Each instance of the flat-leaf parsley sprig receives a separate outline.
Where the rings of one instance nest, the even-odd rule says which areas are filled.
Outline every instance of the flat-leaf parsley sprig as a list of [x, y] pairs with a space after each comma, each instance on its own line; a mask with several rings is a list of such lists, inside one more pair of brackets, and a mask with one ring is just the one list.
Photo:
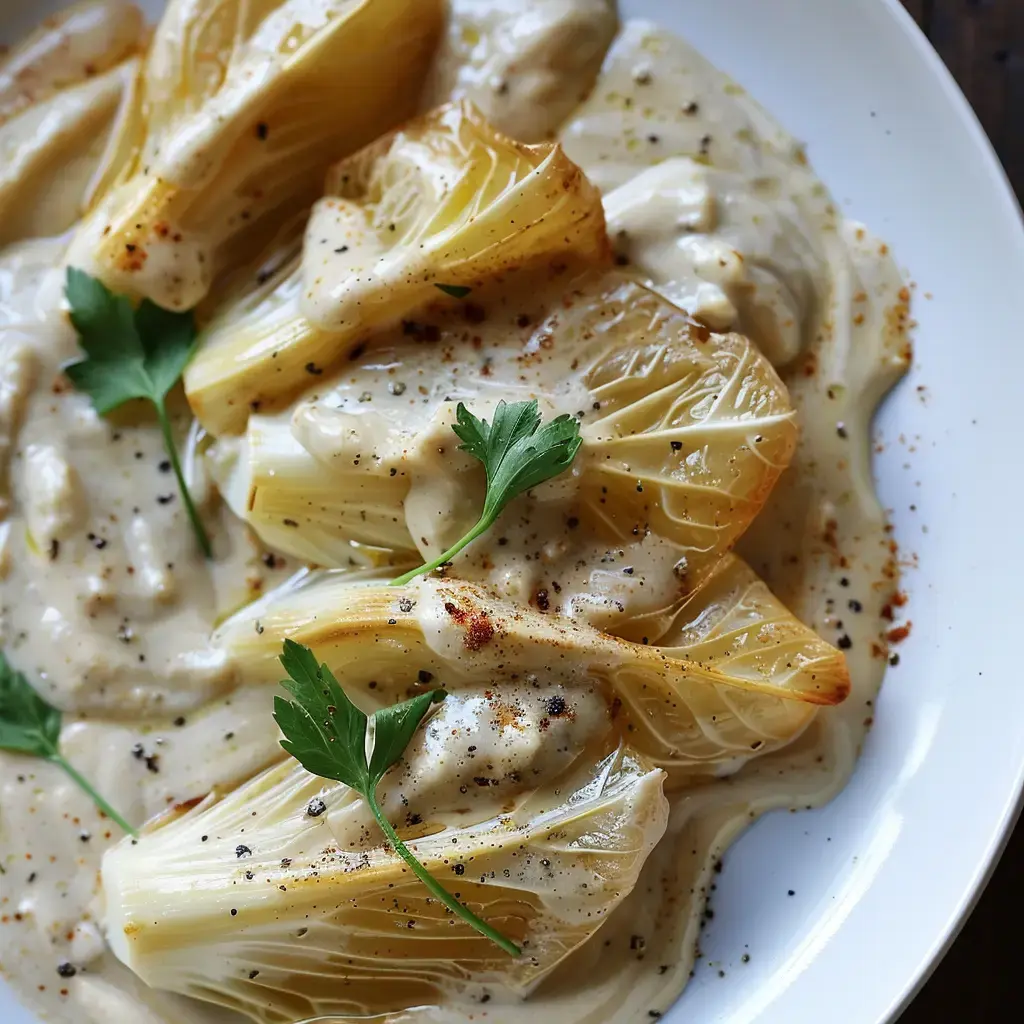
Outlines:
[[502, 401], [495, 410], [493, 424], [476, 417], [460, 402], [457, 408], [457, 421], [451, 428], [464, 443], [458, 446], [485, 465], [487, 487], [483, 511], [476, 525], [454, 545], [436, 559], [393, 580], [391, 585], [404, 585], [419, 575], [433, 571], [449, 561], [465, 547], [491, 527], [511, 500], [525, 491], [562, 473], [570, 467], [582, 443], [579, 421], [564, 414], [542, 425], [537, 400], [508, 404]]
[[29, 684], [23, 674], [13, 670], [2, 653], [0, 653], [0, 749], [16, 753], [41, 757], [61, 767], [82, 790], [87, 793], [103, 813], [115, 822], [129, 835], [136, 836], [136, 831], [61, 754], [59, 744], [62, 716], [61, 711], [47, 703]]
[[[326, 664], [319, 665], [310, 648], [287, 639], [280, 660], [290, 678], [281, 684], [295, 698], [291, 701], [276, 695], [274, 715], [284, 737], [280, 744], [312, 774], [344, 783], [363, 797], [392, 848], [434, 896], [476, 930], [516, 957], [522, 952], [512, 941], [481, 919], [440, 885], [405, 845], [382, 812], [376, 800], [376, 788], [387, 771], [402, 755], [431, 706], [444, 700], [446, 691], [439, 689], [421, 694], [412, 699], [377, 711], [369, 718], [351, 702]], [[372, 752], [367, 759], [366, 744], [368, 727], [372, 736]]]
[[134, 311], [127, 297], [110, 292], [103, 283], [79, 269], [67, 269], [66, 290], [71, 319], [86, 357], [63, 368], [78, 390], [88, 394], [98, 414], [105, 415], [132, 399], [145, 399], [153, 404], [162, 430], [165, 446], [193, 529], [205, 556], [211, 557], [211, 544], [186, 485], [166, 408], [166, 397], [180, 378], [196, 347], [197, 332], [192, 312], [170, 312], [145, 299]]

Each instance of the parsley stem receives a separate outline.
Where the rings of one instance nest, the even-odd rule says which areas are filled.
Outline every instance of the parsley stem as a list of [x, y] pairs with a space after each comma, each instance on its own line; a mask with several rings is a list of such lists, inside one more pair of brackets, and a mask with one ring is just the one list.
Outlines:
[[405, 585], [418, 576], [435, 570], [448, 562], [473, 541], [488, 530], [497, 519], [499, 511], [486, 511], [473, 528], [454, 545], [433, 561], [408, 572], [390, 582], [390, 586], [397, 586]]
[[180, 493], [197, 539], [206, 558], [212, 557], [211, 544], [188, 489], [180, 463], [176, 445], [174, 440], [170, 418], [167, 412], [164, 402], [155, 402], [167, 453], [179, 486]]
[[133, 837], [137, 837], [137, 831], [120, 816], [111, 806], [75, 768], [59, 752], [55, 751], [48, 755], [47, 759], [62, 768], [70, 777], [94, 802], [105, 815], [119, 825], [126, 834]]
[[370, 792], [367, 796], [367, 800], [377, 822], [394, 849], [410, 868], [416, 876], [442, 903], [472, 926], [476, 931], [495, 943], [511, 956], [517, 957], [521, 955], [521, 949], [509, 939], [484, 921], [444, 889], [408, 849], [399, 837], [390, 823], [378, 807], [374, 793]]

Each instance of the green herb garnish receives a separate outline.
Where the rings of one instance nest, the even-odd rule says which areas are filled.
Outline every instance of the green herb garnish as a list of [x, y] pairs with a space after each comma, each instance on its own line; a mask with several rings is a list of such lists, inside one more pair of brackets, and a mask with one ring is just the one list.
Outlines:
[[437, 289], [454, 298], [460, 299], [467, 297], [471, 293], [472, 288], [460, 285], [438, 284], [434, 284]]
[[434, 570], [449, 561], [465, 547], [491, 527], [509, 502], [523, 492], [564, 472], [572, 463], [582, 443], [579, 421], [567, 415], [561, 415], [542, 426], [537, 400], [507, 404], [503, 400], [495, 410], [493, 425], [474, 416], [460, 402], [457, 408], [457, 422], [451, 428], [463, 442], [459, 447], [484, 464], [487, 478], [487, 489], [483, 511], [476, 525], [454, 545], [436, 559], [392, 581], [392, 585], [403, 585], [417, 576]]
[[89, 395], [97, 412], [103, 416], [133, 399], [148, 399], [155, 408], [167, 450], [185, 506], [200, 546], [207, 557], [211, 555], [210, 542], [185, 483], [166, 406], [166, 397], [179, 379], [195, 348], [197, 334], [193, 314], [170, 312], [145, 299], [134, 312], [127, 296], [113, 294], [103, 283], [78, 269], [68, 268], [65, 293], [70, 306], [70, 315], [86, 357], [65, 367], [64, 371], [78, 389]]
[[[344, 783], [363, 797], [393, 849], [437, 899], [481, 933], [511, 955], [520, 956], [520, 948], [449, 894], [405, 846], [376, 803], [376, 788], [387, 770], [398, 761], [431, 706], [444, 700], [446, 691], [438, 689], [374, 712], [369, 718], [351, 702], [326, 664], [319, 665], [310, 648], [286, 639], [280, 660], [290, 678], [281, 684], [295, 699], [291, 701], [276, 695], [274, 716], [285, 738], [280, 744], [312, 774]], [[372, 736], [372, 754], [367, 758], [366, 743], [368, 725]]]
[[0, 749], [16, 753], [41, 757], [61, 767], [92, 799], [102, 812], [115, 822], [129, 835], [136, 836], [136, 832], [106, 801], [94, 788], [60, 753], [59, 740], [62, 718], [61, 711], [47, 703], [29, 684], [23, 674], [13, 670], [4, 655], [0, 652]]

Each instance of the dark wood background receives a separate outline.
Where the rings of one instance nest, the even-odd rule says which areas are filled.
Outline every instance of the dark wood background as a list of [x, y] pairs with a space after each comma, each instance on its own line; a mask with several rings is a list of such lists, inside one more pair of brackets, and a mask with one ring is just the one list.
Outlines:
[[[902, 1017], [900, 1024], [995, 1024], [1024, 1018], [1020, 995], [1024, 946], [1019, 925], [1024, 918], [1024, 823], [1016, 831], [996, 873], [959, 938], [920, 995]], [[1000, 155], [1020, 198], [1024, 199], [1024, 0], [904, 0], [905, 6], [918, 21], [966, 93]]]

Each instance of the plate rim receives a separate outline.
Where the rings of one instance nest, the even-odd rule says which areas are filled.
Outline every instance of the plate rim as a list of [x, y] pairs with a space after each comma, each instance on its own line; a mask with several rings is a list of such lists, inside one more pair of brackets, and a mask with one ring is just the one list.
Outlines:
[[[956, 942], [992, 879], [1016, 827], [1024, 815], [1024, 763], [1018, 766], [1013, 795], [1008, 801], [989, 841], [985, 855], [951, 914], [946, 926], [925, 955], [916, 972], [893, 999], [888, 1010], [877, 1024], [894, 1024], [918, 997]], [[1015, 225], [1019, 239], [1024, 243], [1024, 207], [994, 146], [977, 113], [948, 66], [920, 27], [900, 0], [879, 0], [890, 16], [894, 26], [925, 63], [950, 104], [950, 113], [957, 116], [969, 133], [1004, 206], [1010, 222]]]

